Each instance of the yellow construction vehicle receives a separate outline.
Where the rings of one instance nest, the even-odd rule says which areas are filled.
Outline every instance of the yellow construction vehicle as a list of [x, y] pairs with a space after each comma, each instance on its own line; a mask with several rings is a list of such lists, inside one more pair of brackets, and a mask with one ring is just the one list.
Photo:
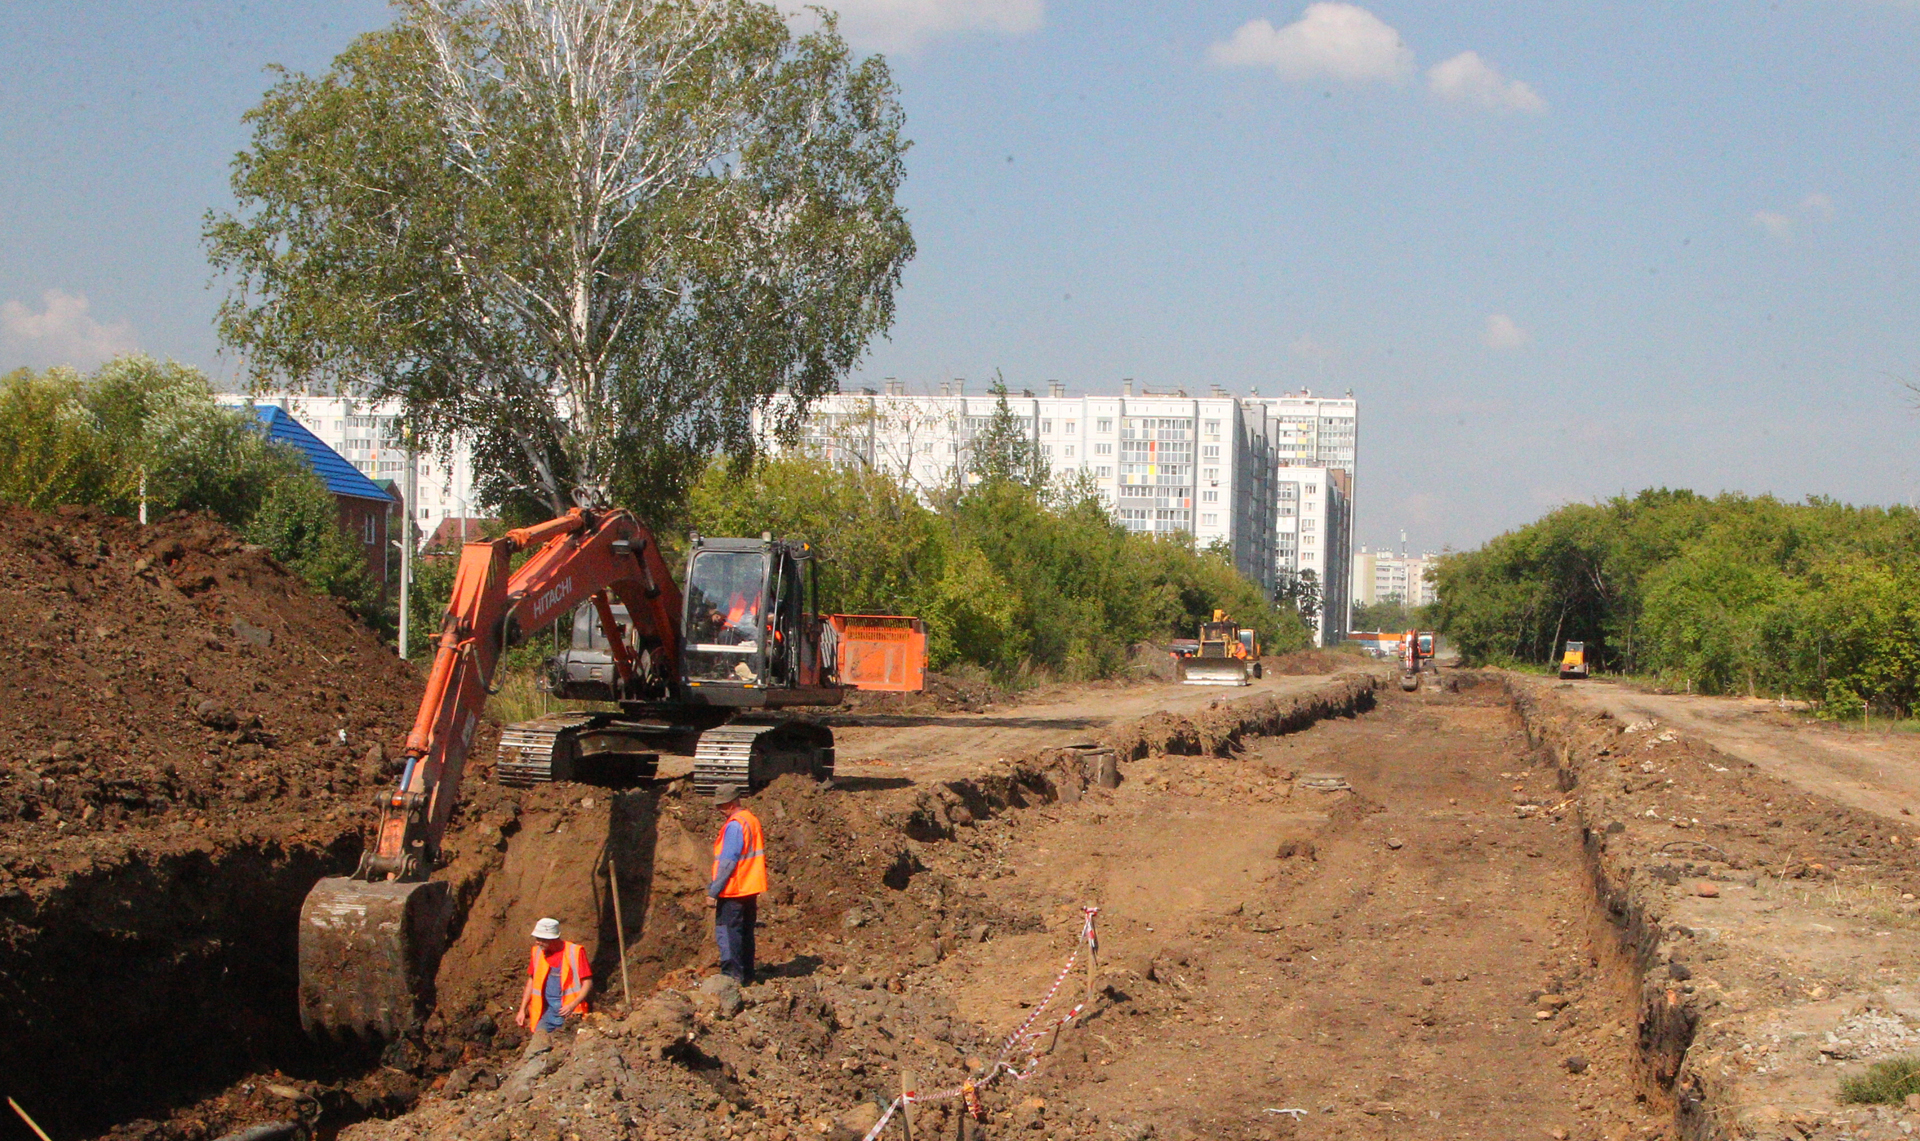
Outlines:
[[1252, 630], [1242, 630], [1224, 611], [1215, 609], [1212, 621], [1199, 623], [1199, 650], [1193, 655], [1179, 659], [1180, 681], [1190, 685], [1246, 685], [1260, 674], [1257, 641]]
[[1585, 679], [1590, 675], [1584, 649], [1584, 643], [1580, 641], [1566, 641], [1559, 669], [1559, 677], [1563, 679]]

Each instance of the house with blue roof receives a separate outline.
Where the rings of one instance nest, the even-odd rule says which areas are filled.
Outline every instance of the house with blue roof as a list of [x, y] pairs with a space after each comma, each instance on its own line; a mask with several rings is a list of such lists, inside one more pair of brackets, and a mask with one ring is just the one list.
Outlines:
[[253, 405], [263, 433], [272, 441], [287, 445], [303, 456], [336, 500], [340, 530], [363, 549], [370, 574], [385, 586], [391, 582], [388, 531], [391, 518], [404, 507], [398, 495], [376, 483], [277, 404]]

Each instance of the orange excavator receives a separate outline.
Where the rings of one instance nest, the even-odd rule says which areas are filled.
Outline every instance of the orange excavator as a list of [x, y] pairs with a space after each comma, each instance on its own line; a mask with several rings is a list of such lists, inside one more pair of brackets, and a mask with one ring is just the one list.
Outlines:
[[[430, 879], [460, 794], [461, 777], [502, 652], [561, 617], [585, 608], [612, 667], [595, 694], [617, 702], [621, 713], [563, 713], [504, 728], [495, 778], [514, 785], [593, 775], [650, 776], [661, 752], [693, 755], [695, 789], [705, 793], [722, 782], [755, 788], [786, 771], [832, 777], [832, 730], [779, 716], [783, 707], [836, 705], [848, 689], [918, 691], [924, 684], [926, 636], [919, 618], [817, 614], [811, 546], [785, 540], [692, 538], [684, 594], [650, 532], [627, 511], [575, 509], [563, 517], [464, 546], [418, 717], [405, 743], [403, 771], [394, 790], [380, 797], [374, 838], [352, 875], [320, 880], [303, 904], [299, 933], [299, 1000], [302, 1023], [310, 1033], [390, 1041], [421, 1024], [453, 910], [446, 883]], [[517, 571], [509, 570], [514, 555], [534, 552]]]

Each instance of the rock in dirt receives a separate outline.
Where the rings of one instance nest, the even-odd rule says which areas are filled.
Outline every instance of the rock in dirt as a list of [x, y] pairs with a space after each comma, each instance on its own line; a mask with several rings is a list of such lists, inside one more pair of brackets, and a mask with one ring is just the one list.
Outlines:
[[686, 995], [676, 990], [669, 989], [660, 992], [642, 1004], [622, 1023], [622, 1032], [631, 1038], [639, 1052], [654, 1060], [659, 1060], [678, 1049], [692, 1038], [694, 1027], [694, 1006]]
[[1589, 1067], [1588, 1059], [1581, 1055], [1570, 1055], [1562, 1062], [1568, 1072], [1574, 1074], [1584, 1073]]
[[860, 1141], [879, 1121], [882, 1111], [870, 1101], [863, 1101], [845, 1110], [834, 1119], [832, 1136], [838, 1141]]
[[704, 979], [699, 985], [699, 992], [714, 1002], [722, 1018], [730, 1018], [739, 1012], [744, 1004], [744, 999], [739, 982], [726, 974], [717, 974]]
[[1720, 890], [1717, 885], [1709, 881], [1700, 881], [1695, 884], [1694, 891], [1695, 895], [1704, 898], [1714, 898], [1720, 896]]

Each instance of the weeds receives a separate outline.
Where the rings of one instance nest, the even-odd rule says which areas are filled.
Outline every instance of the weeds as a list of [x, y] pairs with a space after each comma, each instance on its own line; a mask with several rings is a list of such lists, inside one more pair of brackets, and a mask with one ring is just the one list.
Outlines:
[[1842, 1103], [1901, 1104], [1908, 1095], [1920, 1093], [1920, 1057], [1904, 1056], [1871, 1064], [1864, 1073], [1841, 1080], [1839, 1099]]

